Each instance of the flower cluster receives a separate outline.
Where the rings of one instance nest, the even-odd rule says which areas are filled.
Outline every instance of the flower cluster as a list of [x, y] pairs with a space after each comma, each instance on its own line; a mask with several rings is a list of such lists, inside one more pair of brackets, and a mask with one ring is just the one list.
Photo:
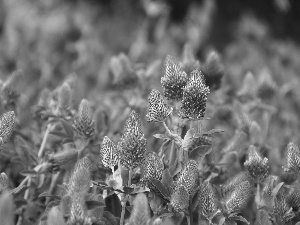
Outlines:
[[14, 128], [15, 120], [15, 115], [14, 111], [10, 111], [3, 114], [0, 119], [0, 149], [2, 148], [3, 144], [7, 143], [12, 134]]
[[124, 129], [124, 133], [117, 145], [118, 152], [120, 159], [121, 165], [124, 166], [129, 169], [130, 168], [134, 168], [140, 165], [142, 162], [144, 158], [144, 154], [146, 151], [146, 143], [147, 143], [143, 133], [141, 120], [139, 115], [134, 111], [132, 111], [125, 123]]

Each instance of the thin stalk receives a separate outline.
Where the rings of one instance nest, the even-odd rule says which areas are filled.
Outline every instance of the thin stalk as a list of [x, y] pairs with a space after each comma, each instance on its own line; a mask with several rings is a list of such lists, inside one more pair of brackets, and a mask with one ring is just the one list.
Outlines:
[[170, 165], [173, 165], [173, 163], [175, 160], [174, 161], [176, 154], [175, 142], [173, 139], [171, 142], [171, 147], [170, 151], [169, 160]]
[[128, 185], [129, 188], [131, 186], [132, 172], [132, 168], [130, 168], [129, 171]]
[[191, 217], [187, 215], [186, 217], [187, 219], [187, 224], [190, 225], [191, 225]]
[[27, 185], [28, 187], [25, 192], [24, 197], [25, 200], [28, 200], [29, 198], [29, 193], [30, 189], [29, 189], [31, 184], [31, 180], [32, 181], [30, 176], [27, 182]]
[[[50, 184], [49, 192], [48, 192], [50, 195], [53, 194], [53, 193], [58, 181], [58, 179], [61, 173], [61, 171], [57, 173], [53, 175], [52, 174], [51, 186]], [[49, 198], [51, 197], [47, 198], [46, 203], [46, 205], [49, 203], [51, 198]]]
[[41, 158], [42, 158], [44, 151], [47, 139], [48, 136], [52, 127], [52, 124], [48, 124], [43, 138], [38, 154], [38, 157]]
[[125, 212], [126, 208], [125, 210], [126, 204], [126, 199], [123, 203], [122, 201], [122, 209], [120, 221], [120, 225], [123, 225], [124, 223]]

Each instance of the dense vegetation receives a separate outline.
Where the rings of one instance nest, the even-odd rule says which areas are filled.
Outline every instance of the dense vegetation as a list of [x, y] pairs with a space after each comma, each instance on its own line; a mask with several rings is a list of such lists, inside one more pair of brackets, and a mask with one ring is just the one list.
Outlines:
[[[281, 35], [279, 27], [274, 29], [269, 15], [264, 16], [243, 10], [237, 21], [221, 21], [230, 8], [220, 10], [220, 1], [188, 1], [182, 16], [176, 15], [179, 5], [162, 1], [133, 1], [129, 3], [122, 1], [62, 1], [0, 0], [0, 225], [27, 225], [31, 224], [50, 225], [140, 225], [247, 224], [264, 225], [299, 224], [300, 192], [299, 176], [300, 168], [299, 131], [300, 92], [298, 88], [300, 68], [300, 51], [294, 24], [283, 30], [289, 34]], [[284, 23], [295, 10], [292, 1], [278, 1], [272, 2], [272, 15], [276, 12]], [[220, 37], [220, 31], [231, 33]]]

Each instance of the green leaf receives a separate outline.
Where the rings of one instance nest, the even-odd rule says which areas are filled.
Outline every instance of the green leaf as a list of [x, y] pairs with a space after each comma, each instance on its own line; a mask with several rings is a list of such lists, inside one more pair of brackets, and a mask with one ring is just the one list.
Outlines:
[[90, 210], [97, 207], [105, 207], [105, 203], [104, 203], [100, 201], [88, 200], [90, 201], [86, 201], [87, 209]]
[[69, 143], [73, 143], [73, 139], [68, 138], [64, 138], [66, 139], [63, 139], [61, 143], [62, 145], [65, 144]]
[[178, 159], [176, 159], [174, 163], [170, 168], [169, 170], [171, 177], [173, 177], [182, 170], [182, 166]]
[[36, 176], [37, 174], [38, 173], [34, 170], [24, 170], [20, 172], [21, 175], [26, 176]]
[[170, 140], [172, 139], [168, 136], [170, 135], [164, 134], [154, 134], [153, 136], [156, 138], [161, 139], [165, 139]]
[[282, 182], [276, 185], [276, 186], [272, 191], [272, 197], [275, 197], [280, 189], [284, 184], [284, 182]]
[[61, 119], [60, 121], [64, 129], [69, 137], [69, 138], [73, 139], [74, 135], [73, 127], [67, 122], [65, 120]]
[[131, 194], [134, 190], [134, 188], [128, 187], [124, 187], [123, 189], [126, 195], [127, 194]]
[[162, 179], [161, 182], [163, 185], [169, 189], [170, 189], [171, 185], [172, 187], [173, 182], [172, 175], [171, 177], [169, 169], [165, 169], [163, 173]]
[[150, 178], [151, 183], [154, 185], [165, 198], [170, 199], [170, 194], [168, 190], [159, 180], [152, 178]]
[[48, 197], [60, 199], [62, 198], [59, 196], [50, 194], [46, 192], [41, 193], [38, 197], [39, 198], [46, 197]]
[[233, 215], [231, 216], [230, 214], [229, 218], [236, 221], [236, 220], [239, 221], [243, 222], [249, 225], [251, 223], [247, 221], [244, 217], [237, 215]]
[[53, 131], [48, 134], [50, 135], [57, 136], [62, 138], [66, 138], [70, 137], [66, 134], [62, 132], [58, 131]]

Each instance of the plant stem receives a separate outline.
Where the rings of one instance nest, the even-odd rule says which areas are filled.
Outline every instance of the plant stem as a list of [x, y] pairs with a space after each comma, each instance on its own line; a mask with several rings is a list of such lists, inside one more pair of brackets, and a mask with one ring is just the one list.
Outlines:
[[131, 186], [132, 172], [132, 168], [130, 168], [129, 171], [128, 185], [129, 188]]
[[168, 165], [173, 165], [173, 164], [175, 160], [176, 159], [174, 159], [176, 155], [176, 151], [175, 144], [174, 140], [171, 141], [171, 146], [169, 158], [169, 162], [170, 164]]
[[125, 201], [123, 202], [122, 203], [122, 209], [120, 221], [120, 225], [123, 225], [124, 223], [125, 212], [126, 208], [125, 209], [126, 205], [126, 200], [127, 201], [125, 196]]
[[28, 187], [25, 192], [24, 197], [25, 200], [28, 200], [29, 198], [29, 188], [31, 184], [31, 178], [30, 176], [27, 182], [27, 185]]
[[186, 217], [187, 219], [187, 224], [190, 225], [191, 225], [191, 217], [187, 215]]
[[47, 138], [49, 134], [52, 127], [52, 124], [48, 124], [43, 138], [38, 154], [38, 157], [41, 158], [42, 158], [44, 151], [45, 146], [46, 144]]

